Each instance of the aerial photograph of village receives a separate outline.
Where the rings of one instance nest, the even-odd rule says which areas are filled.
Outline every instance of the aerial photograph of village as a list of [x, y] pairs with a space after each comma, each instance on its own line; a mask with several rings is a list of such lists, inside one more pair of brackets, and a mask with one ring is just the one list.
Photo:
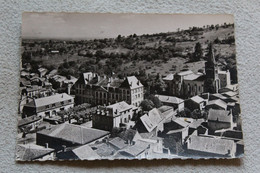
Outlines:
[[22, 25], [20, 84], [20, 96], [19, 100], [16, 155], [17, 161], [51, 160], [147, 159], [204, 158], [237, 158], [243, 156], [244, 151], [236, 60], [234, 18], [230, 15], [190, 15], [126, 14], [56, 13], [23, 13]]

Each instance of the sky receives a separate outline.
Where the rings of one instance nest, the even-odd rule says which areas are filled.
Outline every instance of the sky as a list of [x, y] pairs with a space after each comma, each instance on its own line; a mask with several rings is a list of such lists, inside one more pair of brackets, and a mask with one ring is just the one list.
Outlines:
[[232, 15], [218, 14], [214, 15], [204, 14], [132, 14], [121, 14], [99, 13], [31, 13], [27, 12], [22, 14], [22, 38], [27, 39], [83, 39], [106, 38], [113, 38], [119, 35], [126, 36], [133, 34], [141, 35], [144, 34], [151, 34], [163, 32], [175, 32], [178, 28], [183, 29], [187, 29], [190, 27], [197, 26], [201, 27], [204, 25], [219, 24], [230, 23], [234, 23], [234, 19]]

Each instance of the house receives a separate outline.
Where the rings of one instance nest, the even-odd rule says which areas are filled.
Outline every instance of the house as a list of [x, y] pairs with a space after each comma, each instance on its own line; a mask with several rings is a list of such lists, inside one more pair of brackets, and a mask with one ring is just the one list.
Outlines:
[[108, 106], [100, 107], [98, 108], [96, 112], [93, 116], [92, 118], [93, 128], [110, 131], [114, 128], [117, 127], [126, 127], [127, 125], [131, 120], [136, 109], [133, 110], [134, 107], [133, 106], [128, 104], [124, 101], [117, 103]]
[[172, 120], [164, 123], [164, 130], [162, 134], [165, 138], [173, 138], [177, 140], [181, 141], [181, 143], [183, 143], [185, 139], [188, 135], [189, 129], [189, 123], [179, 118], [174, 119], [176, 120]]
[[35, 85], [30, 85], [32, 86], [28, 86], [22, 90], [22, 95], [23, 95], [33, 98], [37, 98], [49, 96], [53, 94], [53, 89], [51, 88], [46, 88], [41, 86]]
[[156, 97], [164, 104], [162, 105], [171, 106], [175, 109], [173, 110], [176, 110], [180, 111], [184, 110], [184, 100], [177, 97], [172, 96], [160, 95], [155, 95], [155, 97]]
[[34, 130], [38, 128], [38, 127], [42, 121], [42, 118], [41, 118], [37, 116], [29, 116], [31, 117], [24, 118], [18, 121], [18, 127], [19, 131], [21, 131], [25, 128], [29, 128], [30, 130]]
[[44, 146], [48, 145], [51, 148], [58, 150], [64, 149], [64, 147], [72, 147], [84, 145], [93, 143], [98, 140], [101, 140], [109, 135], [110, 133], [106, 131], [90, 128], [85, 127], [83, 126], [66, 123], [62, 123], [64, 124], [57, 125], [47, 129], [45, 129], [36, 133], [36, 144], [39, 145]]
[[218, 72], [218, 76], [220, 80], [220, 88], [224, 88], [230, 85], [231, 85], [231, 81], [230, 74], [229, 70], [224, 71], [220, 70]]
[[42, 67], [38, 69], [39, 78], [40, 77], [44, 77], [48, 71], [46, 68], [45, 68]]
[[163, 131], [163, 127], [164, 117], [162, 117], [161, 113], [158, 109], [154, 108], [147, 113], [149, 114], [146, 114], [140, 117], [140, 122], [139, 127], [136, 126], [139, 132], [150, 132], [154, 130], [156, 127], [156, 132], [161, 131], [161, 132]]
[[104, 142], [99, 142], [101, 143], [96, 143], [89, 145], [92, 149], [93, 151], [97, 153], [97, 154], [100, 158], [104, 158], [108, 159], [112, 157], [116, 152], [117, 150], [110, 146], [108, 143]]
[[119, 151], [118, 152], [115, 156], [115, 158], [124, 158], [135, 159], [139, 159], [146, 158], [147, 154], [148, 154], [147, 151], [150, 147], [151, 144], [148, 142], [143, 141], [139, 140], [137, 140], [134, 145], [130, 145], [123, 149]]
[[208, 114], [208, 126], [210, 130], [214, 131], [222, 129], [225, 129], [232, 128], [233, 124], [233, 117], [232, 112], [230, 112], [225, 110], [221, 110], [209, 109]]
[[177, 115], [177, 111], [174, 111], [172, 107], [170, 106], [162, 106], [157, 109], [160, 111], [162, 118], [166, 120], [167, 119], [174, 117]]
[[188, 154], [192, 156], [199, 157], [235, 157], [236, 149], [236, 145], [234, 141], [211, 136], [204, 136], [190, 135], [190, 136], [187, 141], [187, 146]]
[[39, 161], [48, 160], [54, 160], [54, 149], [33, 144], [17, 144], [16, 149], [16, 160], [19, 161], [24, 161], [41, 160]]
[[65, 148], [62, 150], [56, 153], [56, 159], [61, 160], [92, 160], [99, 159], [101, 158], [87, 143], [86, 145], [78, 146], [80, 147]]
[[165, 83], [167, 86], [167, 90], [165, 91], [169, 92], [167, 93], [171, 95], [172, 94], [173, 82], [172, 82], [174, 79], [174, 74], [168, 74], [166, 77], [162, 78]]
[[205, 108], [208, 110], [211, 109], [216, 109], [227, 110], [227, 103], [219, 99], [215, 99], [217, 100], [213, 100], [209, 101]]
[[139, 106], [143, 100], [144, 96], [144, 88], [140, 81], [134, 76], [129, 76], [122, 80], [118, 78], [114, 77], [100, 76], [97, 73], [88, 72], [81, 75], [73, 87], [76, 93], [75, 100], [77, 104], [85, 103], [89, 103], [93, 105], [102, 105], [106, 104], [107, 105], [122, 101], [124, 101], [130, 105]]
[[206, 102], [202, 97], [198, 96], [193, 96], [193, 97], [184, 101], [184, 105], [186, 109], [187, 107], [191, 112], [196, 109], [203, 110], [201, 109], [205, 108], [206, 104]]
[[124, 148], [128, 146], [129, 142], [124, 140], [123, 139], [119, 137], [116, 137], [108, 141], [108, 144], [112, 146], [114, 149], [119, 150]]
[[74, 98], [71, 96], [65, 93], [61, 93], [63, 94], [57, 94], [45, 97], [34, 99], [30, 102], [23, 106], [23, 115], [25, 116], [29, 116], [36, 115], [42, 117], [51, 117], [56, 115], [58, 111], [66, 110], [73, 107], [74, 105]]

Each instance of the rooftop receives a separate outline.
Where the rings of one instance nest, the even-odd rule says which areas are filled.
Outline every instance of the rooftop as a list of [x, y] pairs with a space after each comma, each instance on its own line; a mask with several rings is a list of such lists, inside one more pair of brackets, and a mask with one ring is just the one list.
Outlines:
[[222, 108], [226, 110], [227, 106], [227, 103], [219, 99], [215, 99], [217, 100], [212, 100], [208, 102], [207, 106], [213, 105], [217, 105]]
[[40, 107], [56, 103], [64, 101], [69, 101], [67, 100], [75, 99], [73, 97], [65, 93], [61, 93], [63, 94], [57, 94], [45, 97], [35, 99], [27, 104], [26, 105], [26, 106], [35, 107]]
[[204, 74], [197, 74], [191, 73], [193, 74], [189, 74], [184, 76], [184, 80], [195, 80]]
[[126, 147], [127, 146], [129, 145], [125, 143], [127, 142], [126, 141], [119, 137], [116, 137], [112, 139], [107, 142], [114, 147], [114, 148], [118, 150]]
[[109, 134], [109, 132], [101, 130], [90, 128], [84, 127], [82, 126], [65, 123], [62, 123], [64, 124], [54, 126], [54, 127], [50, 129], [46, 129], [39, 132], [38, 133], [53, 137], [62, 139], [67, 141], [71, 141], [75, 143], [82, 144], [86, 144], [105, 136]]
[[192, 96], [194, 97], [190, 98], [191, 100], [197, 103], [201, 103], [201, 102], [205, 101], [202, 97], [198, 96]]
[[214, 121], [225, 122], [231, 123], [232, 119], [230, 113], [229, 115], [229, 111], [221, 110], [210, 109], [208, 115], [208, 120]]
[[193, 150], [210, 153], [215, 154], [226, 155], [231, 153], [229, 152], [233, 149], [234, 145], [234, 141], [230, 140], [223, 139], [219, 138], [207, 137], [201, 136], [191, 135], [188, 141], [188, 149]]
[[132, 106], [128, 104], [124, 101], [119, 102], [108, 106], [106, 107], [108, 108], [112, 108], [114, 113], [115, 113], [116, 110], [118, 113], [134, 108]]
[[32, 160], [45, 156], [45, 155], [50, 153], [54, 151], [54, 149], [48, 148], [47, 148], [33, 144], [25, 144], [27, 145], [18, 144], [16, 148], [16, 158], [17, 160], [28, 161]]
[[172, 81], [174, 78], [174, 74], [168, 74], [167, 76], [163, 78], [163, 80], [167, 80]]
[[19, 127], [32, 123], [36, 121], [41, 120], [41, 118], [37, 116], [32, 116], [25, 118], [18, 121], [18, 127]]
[[82, 145], [84, 146], [81, 146], [77, 148], [72, 150], [73, 153], [81, 160], [91, 160], [100, 159], [100, 157], [91, 147], [87, 145]]
[[172, 103], [175, 104], [179, 104], [183, 102], [184, 102], [184, 100], [177, 97], [172, 96], [160, 95], [155, 95], [155, 97], [156, 97], [162, 102]]
[[180, 76], [185, 76], [190, 74], [194, 74], [193, 73], [191, 70], [185, 70], [187, 71], [182, 71], [178, 73], [176, 73]]

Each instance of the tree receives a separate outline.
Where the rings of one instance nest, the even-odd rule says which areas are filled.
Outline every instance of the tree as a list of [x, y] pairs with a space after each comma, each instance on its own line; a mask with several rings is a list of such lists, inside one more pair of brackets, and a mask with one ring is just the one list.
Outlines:
[[200, 59], [203, 55], [203, 54], [201, 45], [198, 41], [195, 46], [195, 50], [192, 57], [192, 61], [199, 61]]
[[140, 105], [141, 106], [143, 111], [149, 111], [154, 108], [155, 105], [154, 104], [151, 100], [146, 99], [142, 101]]
[[155, 95], [151, 95], [147, 98], [152, 101], [155, 107], [158, 108], [162, 106], [163, 105], [159, 99], [160, 98], [153, 96]]

